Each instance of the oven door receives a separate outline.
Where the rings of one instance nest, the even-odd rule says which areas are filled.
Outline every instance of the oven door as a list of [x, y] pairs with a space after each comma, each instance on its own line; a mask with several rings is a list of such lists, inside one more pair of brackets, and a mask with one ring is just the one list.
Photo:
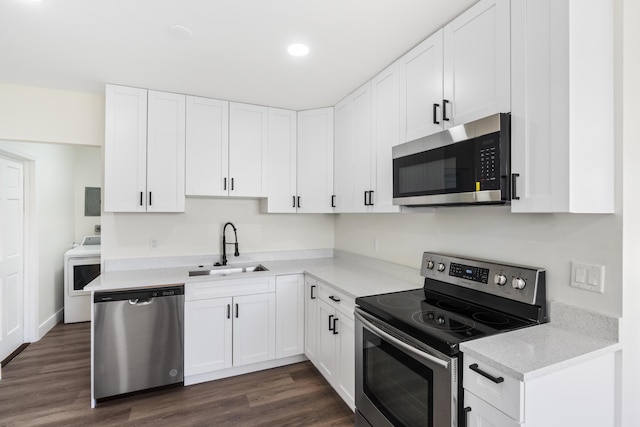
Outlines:
[[418, 343], [413, 339], [357, 308], [355, 316], [356, 324], [356, 422], [358, 426], [417, 426], [432, 427], [457, 426], [458, 402], [458, 391], [457, 358], [452, 358]]
[[101, 269], [101, 261], [100, 257], [80, 257], [78, 258], [69, 258], [67, 261], [66, 288], [69, 296], [75, 296], [88, 295], [91, 293], [82, 289], [93, 280], [100, 275]]

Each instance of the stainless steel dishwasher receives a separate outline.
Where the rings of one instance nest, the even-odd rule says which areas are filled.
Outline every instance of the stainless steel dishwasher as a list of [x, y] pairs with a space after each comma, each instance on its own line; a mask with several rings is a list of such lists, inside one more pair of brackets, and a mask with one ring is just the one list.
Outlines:
[[93, 380], [94, 398], [98, 399], [151, 388], [183, 382], [183, 356], [184, 352], [183, 339], [184, 285], [151, 289], [94, 293], [94, 348], [93, 352], [94, 364], [94, 375]]

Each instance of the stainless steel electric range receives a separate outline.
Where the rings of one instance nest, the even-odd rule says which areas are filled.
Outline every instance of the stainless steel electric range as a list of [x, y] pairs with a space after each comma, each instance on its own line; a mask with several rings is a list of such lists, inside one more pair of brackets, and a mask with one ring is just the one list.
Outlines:
[[357, 298], [355, 314], [356, 324], [356, 426], [390, 426], [461, 427], [465, 425], [462, 384], [462, 354], [459, 349], [459, 343], [546, 322], [545, 270], [539, 268], [501, 264], [496, 262], [425, 252], [422, 259], [421, 273], [425, 278], [424, 287], [419, 289]]

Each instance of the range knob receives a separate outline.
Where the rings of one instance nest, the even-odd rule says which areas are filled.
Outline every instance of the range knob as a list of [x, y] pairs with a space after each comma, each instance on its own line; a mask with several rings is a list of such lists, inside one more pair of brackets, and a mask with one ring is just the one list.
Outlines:
[[507, 283], [507, 278], [504, 274], [498, 273], [496, 273], [494, 277], [494, 282], [496, 285], [503, 286]]
[[430, 261], [427, 261], [426, 265], [427, 269], [433, 269], [435, 264], [434, 263], [432, 260], [428, 260]]
[[443, 272], [445, 269], [446, 268], [444, 263], [439, 263], [437, 269], [439, 272]]
[[512, 287], [517, 290], [521, 290], [525, 288], [526, 284], [526, 282], [524, 279], [517, 277], [512, 280]]

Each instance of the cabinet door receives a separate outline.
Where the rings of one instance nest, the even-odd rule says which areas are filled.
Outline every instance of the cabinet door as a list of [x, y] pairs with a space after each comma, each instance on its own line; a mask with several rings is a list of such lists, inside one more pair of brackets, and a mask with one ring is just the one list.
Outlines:
[[267, 107], [246, 104], [232, 103], [230, 105], [229, 154], [229, 178], [228, 187], [230, 196], [255, 197], [262, 197], [266, 195], [266, 187], [262, 185], [267, 182], [267, 157], [266, 153], [268, 129], [268, 111]]
[[398, 61], [373, 79], [372, 86], [372, 104], [373, 126], [372, 138], [373, 142], [372, 163], [372, 187], [373, 193], [371, 199], [373, 212], [399, 212], [401, 208], [392, 204], [393, 190], [392, 147], [399, 143], [399, 80], [400, 74]]
[[280, 358], [302, 354], [304, 353], [304, 275], [276, 276], [276, 358]]
[[185, 95], [153, 91], [148, 91], [148, 125], [147, 148], [147, 212], [184, 212], [185, 208]]
[[338, 343], [336, 357], [338, 368], [338, 379], [337, 388], [339, 393], [352, 410], [355, 408], [355, 330], [354, 319], [349, 317], [344, 313], [337, 311], [335, 315], [339, 318], [336, 324], [336, 328]]
[[250, 295], [233, 298], [233, 366], [240, 366], [275, 359], [275, 293], [264, 293], [266, 294]]
[[300, 198], [300, 205], [297, 210], [300, 213], [330, 213], [334, 210], [331, 204], [334, 187], [333, 183], [334, 141], [334, 108], [323, 108], [298, 112], [297, 180], [297, 193]]
[[522, 425], [497, 409], [471, 393], [465, 390], [464, 397], [464, 404], [465, 408], [469, 408], [466, 413], [466, 427], [489, 427], [493, 426], [508, 427], [519, 427]]
[[435, 133], [443, 129], [442, 113], [443, 109], [443, 32], [439, 30], [409, 52], [400, 60], [401, 74], [400, 105], [400, 142], [405, 142]]
[[206, 98], [186, 96], [186, 194], [198, 196], [226, 196], [229, 192], [223, 187], [228, 176], [229, 101], [224, 101]]
[[354, 176], [353, 211], [365, 212], [368, 211], [369, 200], [369, 193], [372, 189], [371, 181], [372, 173], [372, 105], [371, 82], [368, 82], [352, 94], [353, 110], [353, 131], [352, 138], [354, 161], [350, 169]]
[[305, 354], [314, 365], [318, 365], [317, 358], [317, 353], [319, 328], [318, 309], [317, 288], [317, 281], [305, 275]]
[[317, 300], [318, 308], [318, 331], [317, 342], [318, 346], [317, 351], [317, 367], [330, 384], [334, 385], [336, 380], [337, 370], [336, 350], [337, 340], [333, 330], [333, 323], [335, 316], [335, 309], [323, 301], [319, 299]]
[[334, 183], [335, 205], [334, 212], [338, 213], [343, 212], [348, 212], [353, 202], [354, 182], [354, 177], [352, 169], [355, 161], [352, 142], [353, 134], [353, 104], [351, 101], [351, 97], [347, 97], [335, 106], [335, 129], [334, 152]]
[[297, 138], [297, 115], [295, 111], [269, 108], [268, 166], [267, 199], [267, 213], [289, 213], [296, 212], [297, 192], [296, 186], [297, 158], [296, 152]]
[[184, 327], [185, 353], [184, 368], [185, 376], [199, 374], [232, 367], [232, 329], [231, 310], [232, 298], [218, 298], [185, 302]]
[[466, 123], [495, 113], [511, 111], [510, 104], [510, 7], [509, 0], [482, 0], [444, 27], [444, 97], [449, 103], [446, 107], [446, 115], [451, 119], [445, 123], [445, 127]]
[[106, 85], [105, 136], [105, 212], [146, 212], [146, 168], [147, 120], [147, 90], [110, 85]]

